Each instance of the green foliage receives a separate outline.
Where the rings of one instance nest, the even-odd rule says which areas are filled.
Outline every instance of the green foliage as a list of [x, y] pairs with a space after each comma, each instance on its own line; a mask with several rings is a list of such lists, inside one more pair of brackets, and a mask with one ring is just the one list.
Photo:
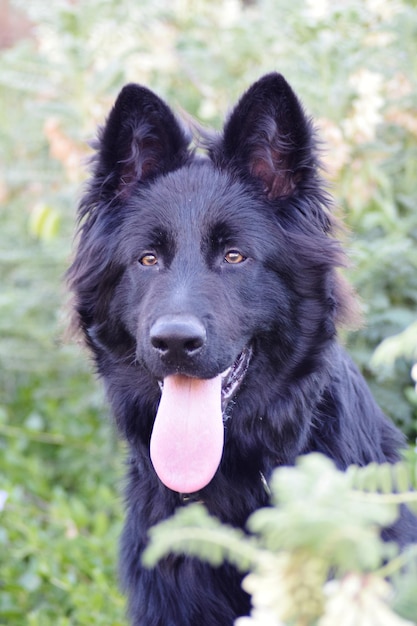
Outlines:
[[[108, 434], [100, 425], [98, 416], [93, 417], [92, 411], [84, 413], [83, 418], [91, 432], [87, 433], [80, 420], [70, 428], [70, 416], [62, 424], [61, 411], [54, 412], [54, 426], [46, 424], [52, 416], [31, 413], [22, 426], [11, 425], [5, 414], [0, 421], [1, 452], [0, 459], [0, 493], [7, 495], [0, 521], [0, 624], [32, 625], [79, 624], [123, 624], [123, 602], [117, 591], [117, 583], [114, 570], [119, 522], [115, 512], [120, 506], [114, 494], [118, 468], [108, 460], [115, 457], [110, 448]], [[76, 428], [80, 431], [74, 435], [70, 431]], [[110, 475], [111, 464], [114, 472], [113, 480]]]
[[[202, 504], [193, 504], [178, 510], [175, 516], [166, 521], [162, 522], [150, 530], [151, 542], [143, 557], [143, 563], [147, 566], [152, 567], [164, 556], [172, 551], [192, 554], [207, 559], [213, 566], [218, 566], [226, 559], [240, 569], [247, 570], [253, 565], [257, 557], [256, 543], [249, 537], [239, 530], [222, 524], [215, 518], [208, 515], [205, 508]], [[171, 541], [174, 535], [174, 542]]]
[[[283, 71], [317, 119], [328, 149], [323, 156], [332, 185], [352, 230], [353, 269], [349, 272], [364, 302], [367, 327], [346, 339], [383, 409], [413, 438], [417, 432], [417, 402], [409, 371], [416, 357], [417, 255], [416, 169], [417, 17], [414, 0], [329, 3], [310, 0], [240, 2], [236, 0], [146, 0], [135, 3], [124, 0], [86, 0], [82, 2], [9, 0], [9, 4], [29, 16], [32, 25], [28, 35], [0, 53], [0, 140], [1, 144], [0, 217], [0, 369], [0, 494], [8, 494], [0, 519], [0, 624], [122, 624], [123, 609], [115, 578], [115, 545], [122, 506], [115, 495], [120, 471], [114, 458], [120, 459], [101, 396], [79, 347], [65, 343], [61, 335], [66, 324], [65, 293], [62, 280], [70, 255], [76, 203], [85, 174], [83, 160], [90, 153], [86, 144], [105, 117], [121, 85], [131, 80], [147, 84], [176, 106], [216, 127], [241, 92], [264, 71]], [[401, 587], [412, 601], [415, 585]]]
[[[417, 615], [417, 598], [415, 594], [415, 575], [417, 564], [417, 545], [400, 553], [395, 545], [382, 542], [380, 535], [381, 528], [397, 520], [400, 503], [406, 503], [417, 511], [417, 493], [409, 491], [410, 484], [417, 488], [416, 462], [413, 472], [403, 463], [393, 466], [375, 464], [367, 468], [352, 467], [348, 472], [338, 472], [330, 460], [316, 453], [300, 458], [296, 467], [283, 467], [275, 470], [270, 484], [273, 507], [258, 510], [250, 516], [247, 526], [253, 535], [249, 536], [240, 531], [221, 524], [209, 515], [202, 504], [193, 504], [179, 510], [174, 517], [153, 528], [150, 533], [151, 541], [144, 555], [144, 564], [150, 566], [169, 553], [188, 554], [205, 560], [216, 566], [226, 559], [242, 570], [251, 572], [243, 581], [244, 588], [252, 594], [253, 608], [252, 618], [238, 620], [236, 624], [274, 624], [280, 626], [322, 626], [333, 624], [344, 625], [361, 623], [371, 626], [404, 626]], [[382, 579], [388, 575], [392, 578], [389, 584]]]

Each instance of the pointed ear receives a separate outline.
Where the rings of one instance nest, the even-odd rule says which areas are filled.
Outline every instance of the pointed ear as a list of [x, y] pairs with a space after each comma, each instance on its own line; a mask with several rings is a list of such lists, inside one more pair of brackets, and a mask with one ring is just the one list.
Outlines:
[[129, 197], [137, 181], [145, 181], [180, 166], [187, 158], [189, 140], [170, 109], [161, 99], [148, 89], [135, 84], [129, 84], [122, 89], [104, 127], [99, 134], [95, 173], [95, 183], [100, 192], [100, 197], [108, 199], [115, 194], [125, 197]]
[[223, 141], [218, 154], [214, 151], [213, 158], [238, 168], [246, 175], [250, 175], [261, 182], [269, 200], [291, 195], [302, 182], [312, 176], [317, 164], [315, 154], [312, 125], [306, 116], [298, 99], [289, 85], [280, 74], [274, 73], [265, 76], [253, 85], [242, 97], [224, 127]]

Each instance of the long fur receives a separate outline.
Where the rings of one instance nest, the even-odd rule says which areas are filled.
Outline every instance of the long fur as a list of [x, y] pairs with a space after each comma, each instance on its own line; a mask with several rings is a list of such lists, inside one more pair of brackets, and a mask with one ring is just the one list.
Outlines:
[[[278, 74], [269, 74], [252, 85], [233, 110], [221, 134], [205, 139], [206, 157], [197, 156], [190, 147], [190, 137], [164, 102], [144, 87], [129, 84], [122, 91], [99, 136], [91, 180], [81, 201], [78, 246], [67, 280], [74, 295], [74, 325], [81, 330], [94, 359], [121, 435], [129, 444], [126, 522], [121, 542], [121, 576], [129, 598], [129, 615], [134, 626], [231, 626], [236, 617], [250, 612], [250, 599], [240, 586], [241, 575], [229, 564], [215, 569], [188, 557], [169, 557], [153, 570], [144, 569], [140, 561], [149, 528], [184, 505], [184, 497], [162, 485], [150, 461], [149, 444], [161, 393], [159, 381], [175, 372], [208, 380], [228, 368], [247, 345], [254, 352], [245, 377], [225, 411], [225, 443], [221, 463], [212, 481], [197, 494], [213, 515], [234, 526], [243, 527], [250, 513], [269, 502], [260, 475], [268, 477], [277, 465], [293, 464], [298, 455], [318, 450], [332, 458], [339, 468], [372, 462], [397, 461], [405, 440], [377, 407], [362, 377], [337, 340], [337, 325], [355, 310], [351, 289], [345, 287], [338, 270], [346, 263], [331, 212], [331, 202], [322, 181], [313, 126], [288, 83]], [[151, 345], [150, 332], [156, 320], [167, 314], [193, 316], [204, 326], [207, 339], [199, 353], [170, 362]], [[403, 544], [417, 538], [414, 520], [405, 511], [402, 520], [385, 534]], [[245, 261], [235, 266], [225, 263], [225, 251], [232, 248], [243, 252]], [[150, 250], [157, 260], [155, 267], [146, 267], [138, 261]]]

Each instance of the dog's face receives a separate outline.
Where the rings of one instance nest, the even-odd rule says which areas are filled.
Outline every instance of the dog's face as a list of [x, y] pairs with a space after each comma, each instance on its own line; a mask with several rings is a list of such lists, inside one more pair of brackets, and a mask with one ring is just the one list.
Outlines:
[[[220, 460], [223, 441], [223, 420], [230, 402], [261, 353], [285, 379], [305, 375], [317, 354], [308, 347], [333, 338], [337, 311], [342, 305], [334, 270], [341, 260], [337, 245], [328, 236], [332, 228], [320, 184], [311, 126], [292, 90], [280, 75], [269, 75], [257, 82], [242, 98], [226, 123], [223, 134], [208, 141], [205, 157], [195, 155], [186, 136], [170, 110], [155, 94], [133, 84], [123, 89], [100, 136], [94, 176], [81, 205], [82, 231], [77, 254], [69, 276], [75, 294], [79, 323], [103, 373], [110, 363], [122, 362], [129, 371], [129, 384], [145, 376], [163, 391], [151, 443], [151, 455], [163, 483], [178, 491], [195, 491], [211, 480]], [[192, 465], [198, 466], [194, 477], [189, 478]], [[213, 450], [204, 456], [200, 451], [211, 446]]]
[[210, 161], [197, 161], [169, 174], [159, 177], [150, 187], [130, 199], [119, 237], [118, 262], [126, 269], [114, 295], [123, 323], [135, 341], [137, 361], [161, 382], [168, 375], [177, 374], [208, 379], [224, 372], [233, 365], [243, 352], [249, 350], [257, 335], [266, 335], [274, 329], [278, 310], [282, 325], [282, 334], [288, 333], [285, 325], [290, 316], [290, 295], [277, 269], [277, 257], [285, 252], [283, 236], [270, 210], [227, 172], [217, 171]]

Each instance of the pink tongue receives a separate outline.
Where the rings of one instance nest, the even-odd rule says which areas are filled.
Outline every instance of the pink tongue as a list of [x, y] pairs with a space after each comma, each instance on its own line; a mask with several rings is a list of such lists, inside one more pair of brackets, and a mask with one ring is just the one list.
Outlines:
[[150, 445], [151, 459], [158, 477], [168, 488], [181, 493], [192, 493], [201, 489], [211, 481], [219, 465], [222, 456], [224, 433], [221, 405], [221, 376], [209, 380], [195, 379], [180, 375], [172, 375], [164, 379], [162, 395], [154, 425]]

